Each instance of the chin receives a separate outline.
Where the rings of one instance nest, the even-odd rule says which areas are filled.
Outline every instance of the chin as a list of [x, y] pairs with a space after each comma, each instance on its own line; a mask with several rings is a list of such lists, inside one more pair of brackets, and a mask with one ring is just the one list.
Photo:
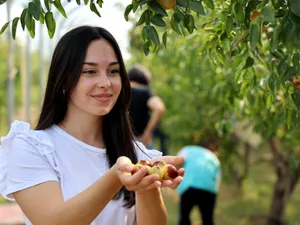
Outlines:
[[109, 112], [110, 114], [111, 109], [101, 109], [103, 110], [99, 110], [95, 112], [92, 113], [95, 115], [100, 116], [104, 116], [108, 114]]

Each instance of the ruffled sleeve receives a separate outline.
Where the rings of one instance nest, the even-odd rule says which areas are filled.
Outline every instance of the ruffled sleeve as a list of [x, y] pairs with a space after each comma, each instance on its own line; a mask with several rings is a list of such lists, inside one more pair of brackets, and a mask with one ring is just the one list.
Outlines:
[[59, 181], [61, 177], [57, 158], [54, 146], [46, 132], [31, 130], [29, 123], [20, 121], [14, 121], [7, 136], [1, 138], [0, 157], [0, 193], [5, 198], [9, 200], [14, 200], [12, 193], [28, 188], [47, 181]]
[[147, 160], [158, 157], [162, 156], [162, 152], [158, 151], [159, 150], [151, 149], [151, 150], [146, 148], [141, 142], [135, 141], [135, 149], [137, 156], [138, 160]]

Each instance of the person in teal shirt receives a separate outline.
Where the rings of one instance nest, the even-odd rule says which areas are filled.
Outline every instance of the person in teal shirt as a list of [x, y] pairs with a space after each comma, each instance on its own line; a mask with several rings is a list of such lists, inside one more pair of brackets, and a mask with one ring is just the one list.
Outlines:
[[208, 138], [207, 140], [202, 142], [201, 146], [195, 145], [184, 146], [179, 152], [178, 155], [184, 157], [184, 162], [183, 167], [185, 170], [184, 178], [180, 185], [177, 187], [177, 191], [180, 197], [179, 217], [179, 225], [190, 225], [190, 212], [194, 206], [198, 206], [202, 217], [202, 225], [214, 225], [214, 211], [216, 200], [220, 185], [221, 177], [221, 165], [217, 156], [218, 154], [218, 140], [215, 138]]

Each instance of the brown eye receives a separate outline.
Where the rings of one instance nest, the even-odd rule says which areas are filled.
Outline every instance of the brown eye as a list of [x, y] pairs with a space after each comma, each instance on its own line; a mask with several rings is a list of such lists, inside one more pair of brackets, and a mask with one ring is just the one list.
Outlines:
[[91, 69], [82, 71], [82, 74], [88, 75], [92, 75], [96, 74], [96, 71], [94, 70], [89, 70]]
[[116, 69], [111, 69], [113, 70], [108, 70], [108, 74], [112, 75], [116, 75], [120, 74], [120, 70]]

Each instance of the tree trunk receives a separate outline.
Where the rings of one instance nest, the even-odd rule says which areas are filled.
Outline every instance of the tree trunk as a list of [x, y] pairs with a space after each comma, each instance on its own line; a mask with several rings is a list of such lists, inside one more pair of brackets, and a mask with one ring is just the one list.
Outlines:
[[291, 177], [287, 175], [286, 177], [284, 176], [279, 176], [274, 186], [271, 207], [269, 213], [268, 221], [268, 225], [282, 225], [286, 224], [284, 220], [286, 206], [291, 193], [289, 192], [291, 181]]
[[246, 143], [244, 143], [244, 151], [242, 157], [241, 155], [241, 160], [243, 164], [241, 169], [235, 168], [233, 169], [234, 171], [237, 187], [237, 192], [242, 195], [244, 194], [244, 183], [248, 176], [249, 172], [250, 160], [251, 152], [251, 148], [250, 144]]
[[297, 167], [295, 173], [292, 172], [292, 166], [293, 162], [289, 159], [289, 155], [282, 154], [280, 144], [277, 139], [273, 139], [269, 141], [270, 149], [272, 153], [273, 157], [273, 164], [276, 172], [277, 180], [274, 186], [272, 200], [270, 209], [268, 217], [268, 225], [282, 225], [286, 224], [285, 219], [285, 211], [288, 201], [296, 186], [298, 182], [300, 175], [300, 166]]

